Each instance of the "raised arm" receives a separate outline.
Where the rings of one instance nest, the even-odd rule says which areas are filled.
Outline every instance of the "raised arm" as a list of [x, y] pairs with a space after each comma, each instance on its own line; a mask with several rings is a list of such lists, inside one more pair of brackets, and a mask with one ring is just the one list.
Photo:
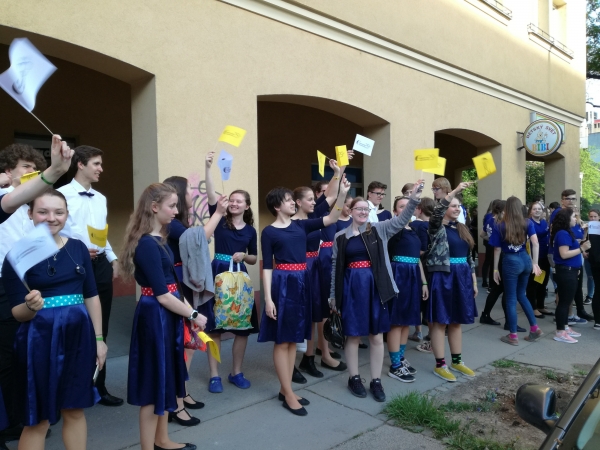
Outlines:
[[0, 204], [1, 209], [6, 213], [13, 213], [21, 206], [31, 201], [48, 189], [48, 187], [54, 184], [61, 176], [67, 172], [70, 166], [73, 152], [66, 143], [61, 141], [60, 135], [53, 135], [52, 139], [51, 154], [51, 165], [42, 173], [25, 184], [20, 185], [11, 192], [1, 197]]
[[215, 152], [209, 152], [205, 158], [205, 179], [207, 196], [208, 204], [210, 205], [214, 205], [218, 202], [218, 197], [215, 191], [213, 182], [211, 174], [211, 167], [214, 160]]
[[346, 197], [351, 185], [349, 181], [347, 181], [345, 175], [343, 175], [341, 184], [335, 205], [330, 214], [323, 218], [323, 223], [325, 227], [337, 222], [339, 218], [345, 202]]
[[410, 199], [408, 203], [399, 216], [394, 217], [391, 219], [380, 222], [372, 223], [371, 225], [376, 228], [381, 237], [388, 239], [395, 235], [409, 223], [416, 207], [420, 203], [420, 199], [422, 192], [422, 188], [419, 188], [424, 180], [419, 180], [415, 183], [415, 187], [409, 197]]
[[209, 240], [213, 234], [221, 219], [226, 213], [228, 205], [228, 198], [225, 196], [221, 196], [218, 200], [217, 208], [214, 214], [210, 218], [204, 228], [205, 235], [207, 240]]
[[[328, 186], [324, 194], [326, 198], [327, 203], [331, 206], [336, 200], [338, 195], [338, 191], [340, 184], [341, 178], [345, 171], [346, 166], [338, 166], [337, 161], [333, 159], [329, 159], [329, 164], [332, 169], [334, 173], [333, 177], [328, 184]], [[348, 150], [348, 159], [351, 160], [354, 155], [354, 150]]]

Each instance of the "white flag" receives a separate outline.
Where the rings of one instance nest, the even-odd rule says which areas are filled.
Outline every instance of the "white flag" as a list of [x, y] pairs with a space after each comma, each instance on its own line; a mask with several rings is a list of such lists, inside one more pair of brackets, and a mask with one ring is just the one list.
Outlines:
[[23, 280], [26, 272], [31, 268], [42, 261], [56, 254], [59, 250], [57, 245], [52, 236], [46, 223], [41, 223], [32, 231], [23, 238], [15, 243], [6, 256], [6, 257], [21, 280]]
[[221, 150], [218, 160], [218, 165], [220, 169], [221, 173], [222, 180], [226, 181], [229, 180], [232, 168], [233, 156], [224, 150]]
[[375, 142], [367, 137], [357, 134], [352, 149], [360, 152], [369, 156], [371, 156], [373, 148]]
[[27, 38], [17, 38], [12, 41], [9, 50], [10, 68], [0, 75], [0, 86], [12, 97], [28, 111], [31, 112], [34, 108], [38, 91], [48, 78], [52, 75], [56, 68], [41, 52], [39, 52]]

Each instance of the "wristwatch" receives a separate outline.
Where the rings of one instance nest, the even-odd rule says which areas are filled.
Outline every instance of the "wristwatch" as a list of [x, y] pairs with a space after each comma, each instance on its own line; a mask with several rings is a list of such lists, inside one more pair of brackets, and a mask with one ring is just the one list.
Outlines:
[[196, 319], [197, 318], [199, 314], [197, 310], [192, 310], [192, 311], [188, 319], [188, 320], [192, 321]]

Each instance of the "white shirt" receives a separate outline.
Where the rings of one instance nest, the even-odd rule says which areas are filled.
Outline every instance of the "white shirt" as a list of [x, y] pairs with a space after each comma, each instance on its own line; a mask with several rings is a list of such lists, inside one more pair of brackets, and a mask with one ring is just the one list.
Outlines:
[[464, 224], [466, 224], [466, 210], [463, 205], [460, 205], [461, 211], [457, 219], [457, 222]]
[[[33, 221], [29, 219], [28, 213], [29, 207], [28, 205], [21, 205], [4, 223], [0, 224], [0, 269], [7, 254], [17, 241], [21, 240], [25, 235], [34, 229]], [[11, 186], [7, 188], [0, 190], [3, 193], [8, 193], [15, 189]]]
[[368, 221], [372, 223], [374, 223], [379, 222], [377, 214], [379, 207], [374, 205], [371, 201], [367, 200], [367, 201], [369, 208], [369, 214]]
[[[88, 191], [74, 179], [70, 183], [58, 189], [66, 197], [69, 214], [66, 226], [70, 228], [71, 235], [85, 243], [88, 248], [98, 250], [99, 255], [105, 252], [109, 262], [116, 260], [117, 256], [113, 251], [108, 240], [104, 248], [98, 246], [91, 243], [87, 229], [88, 225], [96, 229], [102, 230], [106, 227], [107, 207], [106, 197], [91, 187]], [[89, 192], [94, 196], [80, 195], [79, 192]]]

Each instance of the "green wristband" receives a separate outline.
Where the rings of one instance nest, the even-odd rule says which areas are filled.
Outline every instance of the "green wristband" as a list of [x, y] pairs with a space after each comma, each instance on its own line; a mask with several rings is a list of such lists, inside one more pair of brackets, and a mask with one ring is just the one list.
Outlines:
[[103, 341], [104, 338], [101, 336], [96, 336], [96, 341]]
[[41, 180], [45, 183], [51, 186], [55, 183], [53, 183], [48, 181], [44, 176], [43, 172], [41, 172], [40, 175]]

